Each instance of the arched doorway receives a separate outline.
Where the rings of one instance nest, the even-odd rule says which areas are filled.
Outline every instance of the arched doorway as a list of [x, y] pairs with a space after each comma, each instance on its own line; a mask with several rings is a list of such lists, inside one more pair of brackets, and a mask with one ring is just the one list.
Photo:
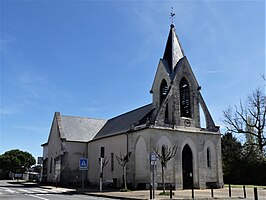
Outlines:
[[188, 144], [186, 144], [183, 149], [182, 154], [182, 163], [183, 181], [183, 189], [189, 189], [193, 187], [193, 159], [192, 152]]

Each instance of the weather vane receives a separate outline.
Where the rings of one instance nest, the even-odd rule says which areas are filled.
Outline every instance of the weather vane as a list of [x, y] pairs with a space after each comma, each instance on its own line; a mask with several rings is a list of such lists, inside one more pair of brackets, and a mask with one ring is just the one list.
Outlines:
[[173, 11], [173, 7], [171, 7], [172, 11], [170, 14], [171, 20], [173, 25], [173, 20], [175, 17], [175, 13]]

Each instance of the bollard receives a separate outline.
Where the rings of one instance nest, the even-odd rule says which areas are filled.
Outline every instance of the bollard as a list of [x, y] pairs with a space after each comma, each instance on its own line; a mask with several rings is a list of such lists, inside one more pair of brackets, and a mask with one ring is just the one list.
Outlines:
[[150, 199], [153, 199], [152, 194], [152, 185], [150, 183]]
[[170, 184], [170, 199], [172, 199], [172, 184]]
[[213, 199], [214, 196], [213, 185], [211, 185], [211, 196]]
[[194, 187], [192, 185], [192, 199], [194, 199]]
[[229, 197], [231, 197], [231, 185], [229, 183]]
[[77, 175], [76, 178], [76, 188], [77, 186], [76, 191], [78, 191], [78, 186], [79, 188], [78, 181], [79, 177]]
[[256, 187], [254, 187], [254, 200], [258, 200], [258, 192]]
[[245, 186], [243, 186], [244, 198], [246, 198], [246, 190]]

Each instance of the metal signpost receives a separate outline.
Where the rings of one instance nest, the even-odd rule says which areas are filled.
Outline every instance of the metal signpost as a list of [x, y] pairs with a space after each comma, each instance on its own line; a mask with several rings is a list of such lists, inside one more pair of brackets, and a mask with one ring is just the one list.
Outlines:
[[101, 156], [100, 161], [100, 192], [102, 192], [103, 178], [103, 159]]
[[100, 161], [100, 192], [102, 192], [103, 178], [103, 159], [105, 156], [105, 147], [101, 147], [100, 150], [100, 159], [99, 157]]
[[155, 177], [155, 172], [156, 158], [156, 154], [153, 152], [151, 152], [150, 155], [150, 159], [152, 167], [152, 182], [153, 196], [153, 200], [155, 197], [155, 179], [154, 175]]
[[88, 159], [86, 158], [80, 158], [79, 163], [79, 168], [82, 172], [82, 190], [84, 190], [84, 183], [85, 171], [88, 170]]

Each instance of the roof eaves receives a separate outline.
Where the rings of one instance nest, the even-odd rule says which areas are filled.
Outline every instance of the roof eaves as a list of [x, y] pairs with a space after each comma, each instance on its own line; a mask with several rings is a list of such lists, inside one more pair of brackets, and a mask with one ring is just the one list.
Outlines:
[[48, 142], [41, 144], [42, 147], [46, 146], [47, 144], [48, 146]]
[[129, 130], [119, 132], [109, 135], [105, 135], [95, 138], [94, 138], [88, 142], [88, 143], [96, 141], [102, 139], [111, 137], [120, 135], [128, 133], [130, 129], [127, 129]]
[[57, 122], [59, 135], [61, 139], [66, 139], [66, 137], [64, 133], [64, 130], [61, 117], [60, 114], [61, 113], [56, 112], [55, 114]]

